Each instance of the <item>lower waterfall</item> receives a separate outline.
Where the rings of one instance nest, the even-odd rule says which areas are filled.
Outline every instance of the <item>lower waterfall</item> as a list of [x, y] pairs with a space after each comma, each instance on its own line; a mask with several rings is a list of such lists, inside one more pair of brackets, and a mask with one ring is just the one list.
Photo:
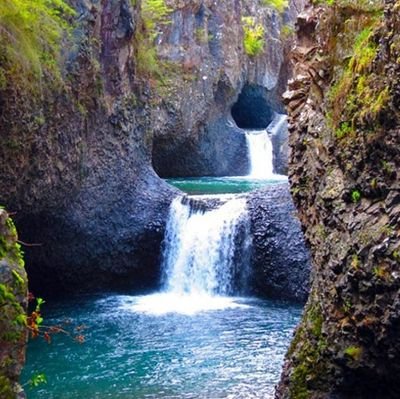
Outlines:
[[248, 220], [246, 208], [246, 200], [242, 198], [231, 199], [214, 209], [207, 210], [196, 200], [184, 197], [178, 197], [172, 202], [166, 230], [164, 254], [162, 266], [164, 273], [164, 291], [182, 295], [231, 295], [236, 293], [238, 285], [238, 279], [244, 281], [246, 270], [246, 258], [250, 237], [248, 229]]
[[230, 196], [212, 195], [207, 197], [201, 196], [179, 196], [172, 201], [168, 218], [163, 246], [162, 273], [162, 287], [160, 292], [156, 294], [142, 297], [132, 308], [137, 311], [154, 314], [178, 313], [191, 315], [199, 312], [241, 307], [245, 306], [234, 299], [245, 292], [247, 279], [249, 272], [251, 238], [249, 221], [246, 205], [246, 198], [239, 196]]

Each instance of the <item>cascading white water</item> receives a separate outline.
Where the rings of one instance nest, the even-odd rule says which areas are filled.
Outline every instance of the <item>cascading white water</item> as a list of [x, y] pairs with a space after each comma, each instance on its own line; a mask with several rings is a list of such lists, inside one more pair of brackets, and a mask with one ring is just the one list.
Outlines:
[[274, 118], [269, 125], [268, 124], [267, 130], [271, 135], [272, 136], [279, 135], [283, 135], [283, 131], [287, 132], [288, 128], [288, 118], [286, 114], [280, 114], [276, 113], [274, 117]]
[[274, 118], [267, 128], [263, 130], [252, 130], [246, 131], [246, 138], [250, 163], [250, 172], [248, 176], [252, 178], [263, 179], [267, 179], [274, 176], [273, 167], [273, 147], [270, 135], [271, 136], [278, 135], [282, 133], [282, 129], [287, 129], [287, 116], [283, 114], [275, 114]]
[[266, 179], [273, 176], [273, 149], [271, 140], [266, 129], [264, 130], [254, 130], [246, 131], [246, 136], [250, 165], [250, 170], [249, 177], [256, 178], [262, 178]]
[[221, 295], [232, 294], [235, 275], [235, 245], [239, 227], [244, 225], [247, 221], [246, 212], [246, 202], [244, 198], [234, 198], [215, 209], [207, 210], [196, 208], [191, 201], [184, 197], [178, 197], [171, 204], [169, 219], [167, 223], [163, 264], [164, 274], [164, 291], [180, 295]]

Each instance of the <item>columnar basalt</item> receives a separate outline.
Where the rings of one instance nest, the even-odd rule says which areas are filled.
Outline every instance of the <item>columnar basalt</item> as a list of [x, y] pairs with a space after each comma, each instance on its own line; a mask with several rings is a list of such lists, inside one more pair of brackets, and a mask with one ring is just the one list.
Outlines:
[[276, 398], [397, 398], [400, 394], [398, 382], [400, 377], [400, 340], [398, 332], [400, 325], [400, 191], [399, 187], [400, 143], [398, 106], [400, 101], [400, 24], [400, 5], [398, 1], [389, 0], [384, 2], [361, 2], [335, 1], [332, 6], [313, 5], [298, 20], [298, 43], [292, 54], [295, 62], [295, 78], [289, 82], [289, 90], [285, 95], [290, 117], [290, 178], [292, 194], [308, 241], [312, 249], [313, 277], [311, 292], [304, 315], [287, 355], [281, 382], [276, 394]]

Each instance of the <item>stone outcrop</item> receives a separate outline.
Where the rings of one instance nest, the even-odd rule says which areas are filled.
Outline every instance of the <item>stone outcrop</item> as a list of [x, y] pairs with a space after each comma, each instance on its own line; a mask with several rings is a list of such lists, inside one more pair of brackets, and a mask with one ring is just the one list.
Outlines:
[[[303, 317], [287, 355], [281, 382], [275, 398], [360, 398], [398, 398], [400, 394], [399, 382], [400, 374], [400, 251], [400, 122], [398, 110], [400, 102], [400, 4], [397, 0], [367, 3], [339, 1], [332, 6], [311, 6], [299, 17], [297, 46], [293, 51], [295, 75], [285, 96], [290, 116], [290, 174], [291, 190], [312, 254], [313, 267], [311, 292]], [[384, 14], [378, 10], [384, 5]]]
[[262, 297], [284, 299], [304, 303], [307, 299], [309, 293], [310, 261], [308, 250], [305, 246], [303, 235], [296, 214], [287, 184], [280, 184], [271, 186], [248, 194], [247, 202], [249, 210], [252, 241], [251, 274], [249, 283], [252, 293]]
[[0, 398], [5, 399], [26, 398], [18, 381], [25, 359], [25, 346], [27, 338], [26, 316], [27, 304], [27, 277], [24, 268], [24, 263], [22, 259], [22, 254], [17, 239], [15, 227], [5, 210], [0, 209]]

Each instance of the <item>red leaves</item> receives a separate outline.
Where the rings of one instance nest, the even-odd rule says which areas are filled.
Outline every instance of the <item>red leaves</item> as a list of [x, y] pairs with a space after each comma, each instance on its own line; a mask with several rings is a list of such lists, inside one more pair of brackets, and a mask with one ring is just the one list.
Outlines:
[[51, 335], [46, 331], [45, 333], [44, 331], [43, 338], [44, 338], [46, 342], [50, 344], [51, 342]]
[[83, 335], [78, 335], [76, 336], [75, 337], [75, 341], [81, 344], [85, 342], [85, 336]]
[[[49, 326], [45, 326], [42, 324], [43, 320], [41, 313], [41, 305], [46, 302], [41, 298], [35, 298], [33, 294], [29, 292], [28, 297], [29, 302], [36, 300], [36, 305], [35, 309], [29, 314], [26, 320], [26, 324], [32, 338], [42, 337], [46, 342], [50, 344], [52, 340], [52, 335], [62, 333], [70, 337], [77, 342], [81, 344], [85, 342], [85, 337], [82, 333], [83, 330], [87, 328], [85, 325], [79, 325], [73, 330], [78, 334], [73, 337], [73, 333], [67, 330], [68, 326], [64, 328], [58, 325]], [[70, 320], [64, 320], [63, 323], [66, 326], [73, 322]]]

